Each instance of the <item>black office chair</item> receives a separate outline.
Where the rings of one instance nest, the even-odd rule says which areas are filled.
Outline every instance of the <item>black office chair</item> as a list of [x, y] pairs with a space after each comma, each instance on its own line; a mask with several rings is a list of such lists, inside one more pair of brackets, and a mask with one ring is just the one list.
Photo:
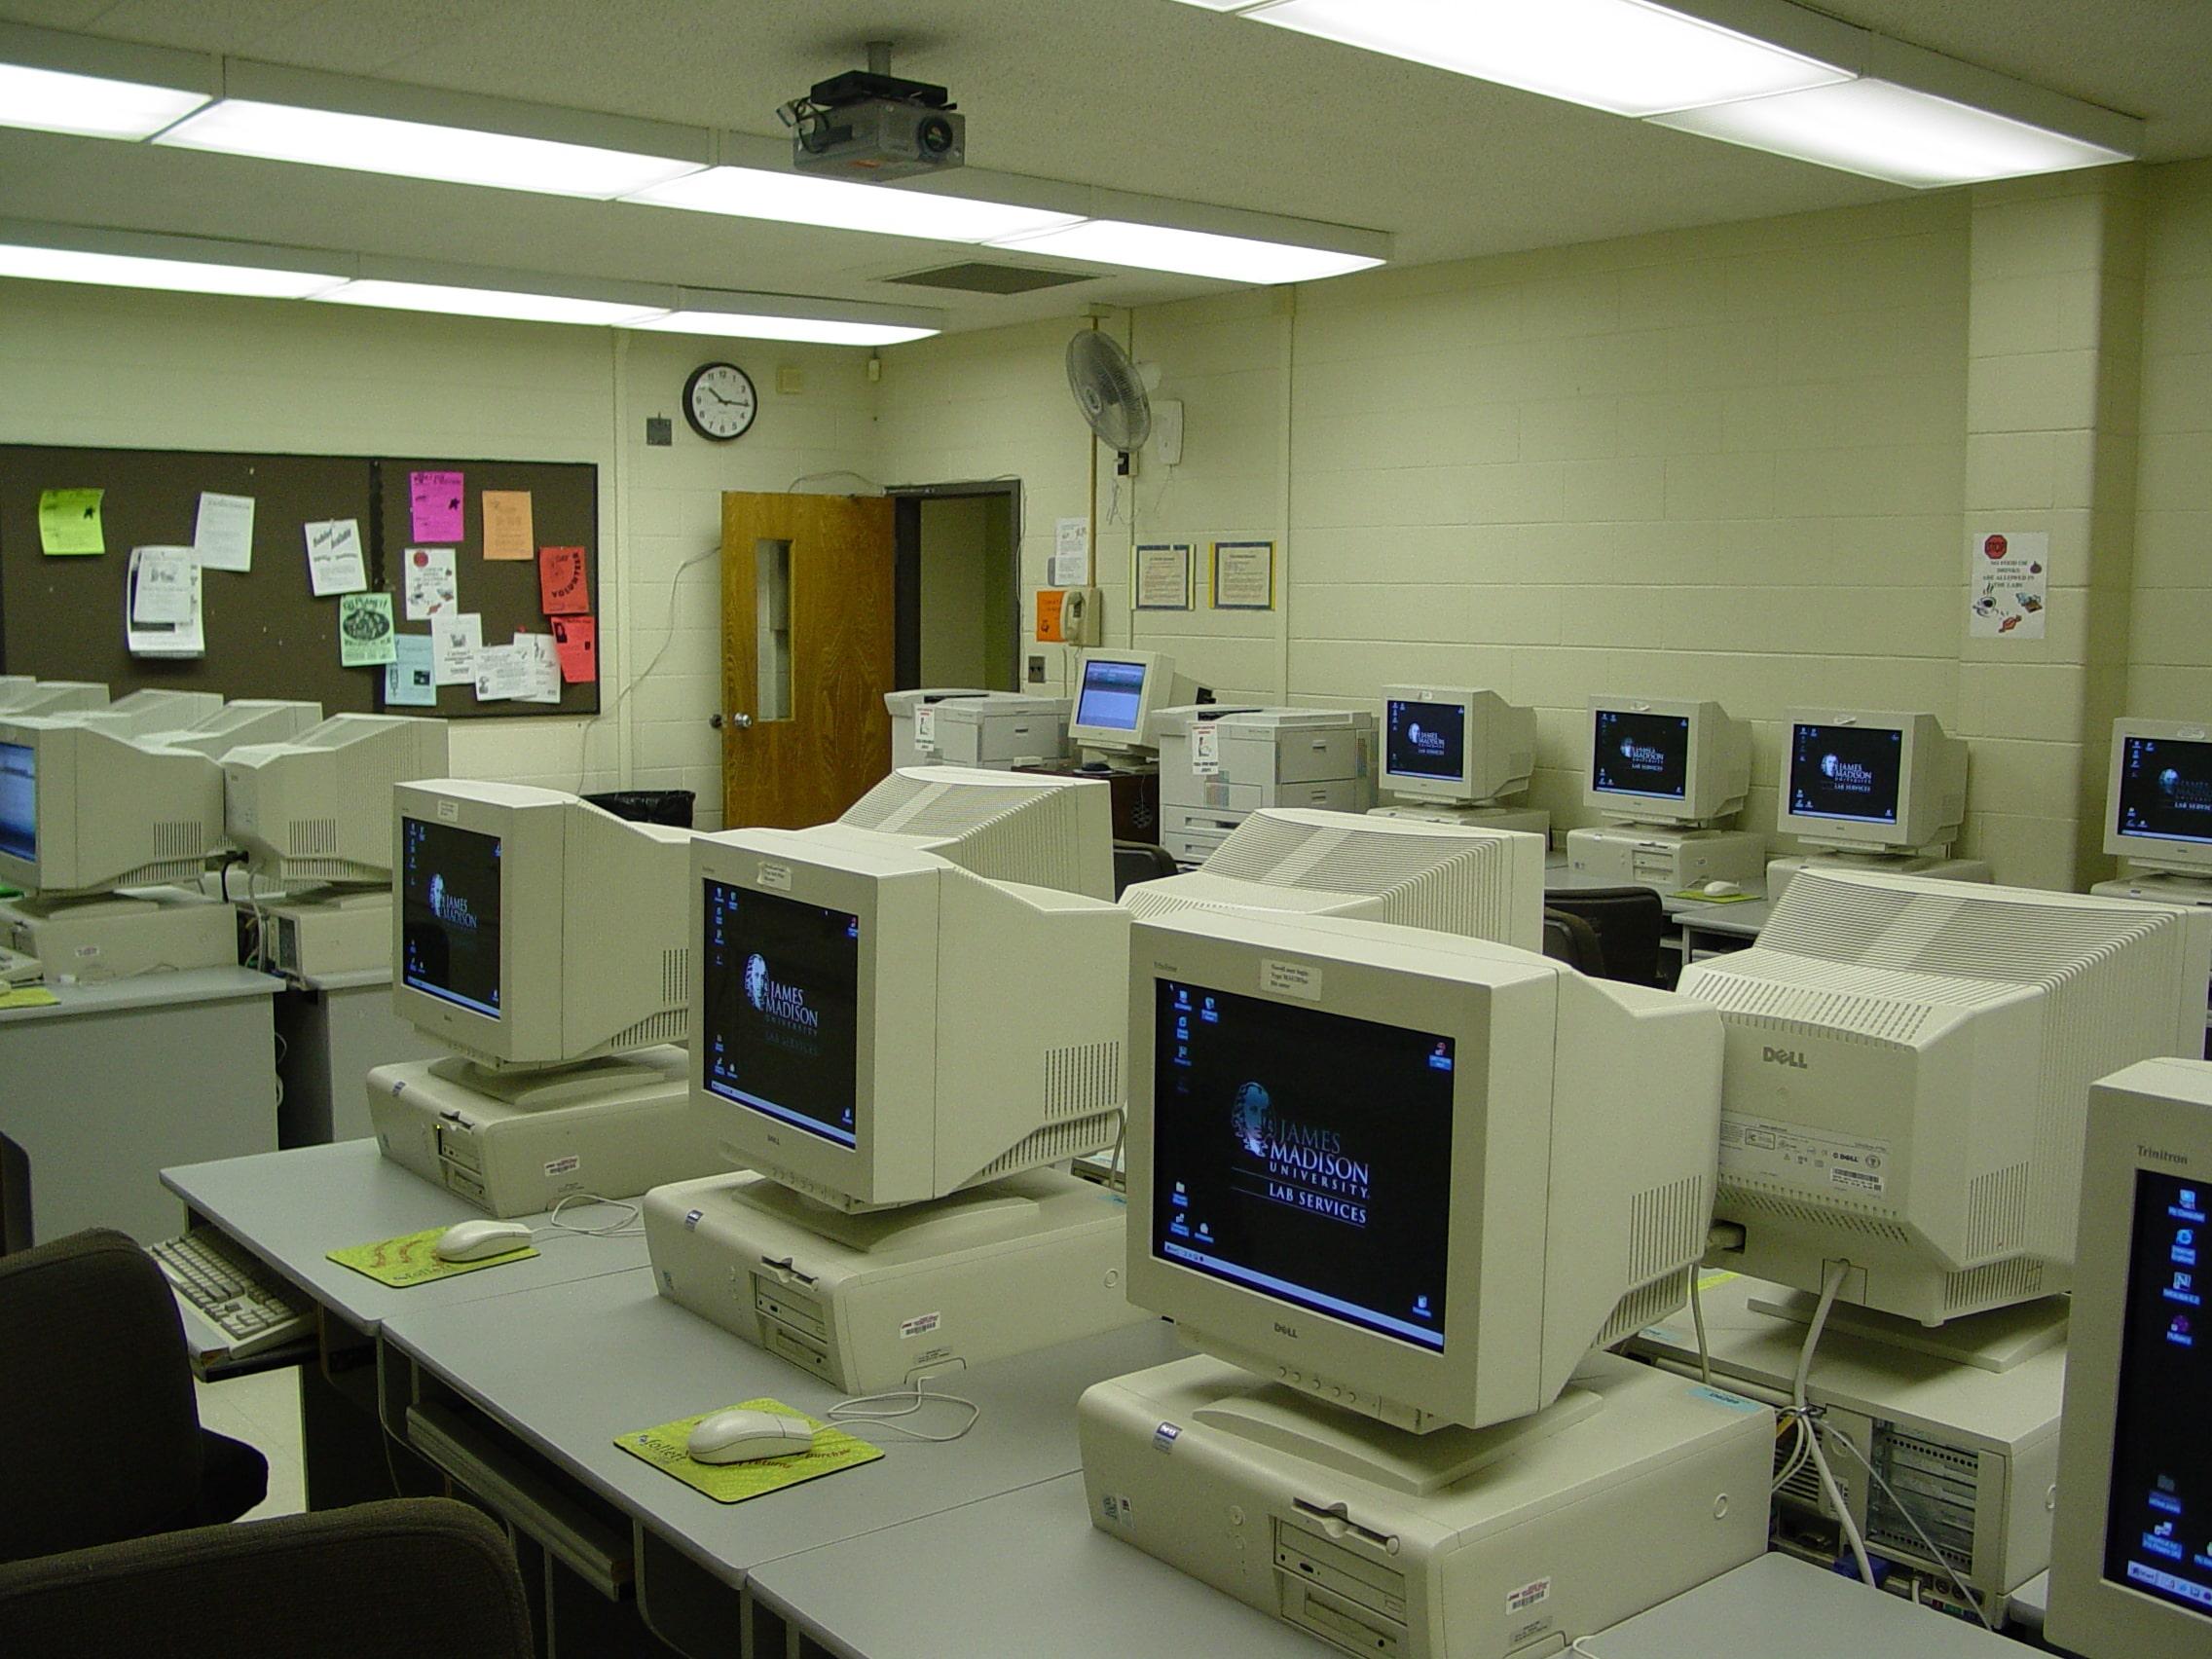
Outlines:
[[84, 1659], [88, 1655], [154, 1653], [171, 1659], [530, 1659], [533, 1648], [527, 1603], [512, 1548], [498, 1526], [466, 1504], [440, 1498], [388, 1500], [284, 1518], [193, 1529], [0, 1565], [0, 1650], [14, 1659]]
[[1162, 847], [1155, 843], [1115, 840], [1113, 846], [1115, 896], [1118, 900], [1128, 887], [1137, 883], [1178, 873], [1178, 867], [1172, 856]]
[[93, 1229], [0, 1259], [0, 1564], [235, 1520], [265, 1497], [269, 1466], [258, 1450], [201, 1427], [180, 1314], [163, 1272], [132, 1239], [120, 1232]]
[[1599, 977], [1603, 975], [1603, 954], [1596, 931], [1580, 916], [1547, 906], [1543, 912], [1543, 954], [1567, 964], [1586, 976]]
[[1583, 919], [1596, 935], [1603, 964], [1596, 972], [1601, 977], [1649, 986], [1660, 986], [1660, 940], [1664, 923], [1663, 902], [1657, 891], [1640, 886], [1546, 891], [1545, 907]]

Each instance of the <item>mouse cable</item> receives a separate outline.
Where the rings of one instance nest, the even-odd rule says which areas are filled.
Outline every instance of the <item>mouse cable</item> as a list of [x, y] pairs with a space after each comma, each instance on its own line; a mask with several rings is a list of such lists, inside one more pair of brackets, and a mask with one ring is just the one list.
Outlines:
[[[965, 1437], [980, 1419], [981, 1408], [975, 1401], [944, 1393], [927, 1392], [918, 1382], [910, 1391], [893, 1390], [849, 1397], [834, 1404], [824, 1414], [826, 1420], [843, 1426], [866, 1424], [918, 1441], [945, 1444]], [[929, 1433], [897, 1420], [916, 1415], [926, 1404], [940, 1402], [964, 1407], [970, 1415], [957, 1430], [947, 1433]], [[903, 1402], [897, 1410], [864, 1410], [880, 1402]]]

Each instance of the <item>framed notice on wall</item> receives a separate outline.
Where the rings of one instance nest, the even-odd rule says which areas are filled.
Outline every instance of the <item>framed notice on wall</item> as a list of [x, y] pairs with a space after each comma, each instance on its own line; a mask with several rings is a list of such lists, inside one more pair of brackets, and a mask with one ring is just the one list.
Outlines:
[[1213, 544], [1212, 606], [1218, 609], [1272, 609], [1274, 545], [1273, 541], [1218, 541]]
[[1135, 545], [1132, 586], [1134, 608], [1141, 610], [1189, 610], [1194, 608], [1194, 583], [1195, 546], [1189, 543], [1142, 543]]

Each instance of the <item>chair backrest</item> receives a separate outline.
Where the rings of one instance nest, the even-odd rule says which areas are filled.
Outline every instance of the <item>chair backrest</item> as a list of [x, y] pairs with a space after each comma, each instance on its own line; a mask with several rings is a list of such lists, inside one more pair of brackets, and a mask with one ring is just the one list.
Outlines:
[[14, 1659], [82, 1659], [89, 1654], [160, 1653], [167, 1659], [412, 1659], [450, 1654], [478, 1659], [528, 1659], [533, 1652], [528, 1609], [512, 1549], [500, 1528], [468, 1505], [441, 1498], [387, 1500], [265, 1521], [193, 1529], [0, 1567], [0, 1650]]
[[1117, 899], [1131, 885], [1144, 881], [1178, 874], [1178, 867], [1172, 856], [1162, 846], [1153, 843], [1117, 840], [1112, 843], [1115, 895]]
[[199, 1498], [203, 1449], [181, 1318], [163, 1273], [130, 1236], [94, 1229], [0, 1259], [0, 1562], [71, 1550], [193, 1523]]
[[1603, 954], [1596, 932], [1582, 918], [1548, 906], [1542, 913], [1542, 950], [1544, 955], [1564, 962], [1586, 976], [1603, 977]]
[[1638, 885], [1607, 888], [1546, 891], [1545, 907], [1579, 917], [1596, 932], [1604, 963], [1602, 977], [1643, 985], [1659, 984], [1659, 946], [1664, 924], [1664, 902], [1655, 890]]

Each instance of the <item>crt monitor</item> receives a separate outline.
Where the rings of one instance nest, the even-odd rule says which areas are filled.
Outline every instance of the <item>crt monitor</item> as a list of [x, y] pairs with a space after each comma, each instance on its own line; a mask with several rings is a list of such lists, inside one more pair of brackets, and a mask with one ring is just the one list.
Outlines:
[[93, 728], [123, 737], [141, 737], [190, 728], [217, 713], [225, 703], [220, 693], [149, 688], [132, 691], [101, 707], [84, 711], [71, 717]]
[[1254, 909], [1352, 916], [1464, 935], [1531, 950], [1541, 949], [1545, 841], [1540, 835], [1299, 808], [1263, 808], [1250, 813], [1196, 871], [1131, 884], [1120, 902], [1136, 916], [1193, 909]]
[[188, 749], [220, 761], [231, 750], [247, 745], [291, 741], [323, 720], [321, 704], [310, 701], [264, 699], [240, 699], [227, 703], [190, 727], [154, 734], [152, 740], [165, 747]]
[[2122, 719], [2115, 723], [2108, 786], [2106, 852], [2151, 867], [2198, 874], [2212, 873], [2212, 730], [2203, 723]]
[[228, 832], [254, 873], [284, 884], [346, 883], [388, 884], [392, 878], [391, 787], [403, 781], [442, 776], [448, 765], [445, 721], [370, 714], [335, 715], [285, 743], [239, 745], [222, 756]]
[[858, 1212], [926, 1201], [1021, 1171], [1106, 1150], [1117, 1141], [1124, 1102], [1127, 913], [1098, 899], [981, 878], [930, 852], [887, 839], [871, 843], [806, 830], [742, 830], [698, 838], [691, 851], [690, 926], [701, 955], [692, 986], [691, 1093], [730, 1160], [838, 1211]]
[[1055, 777], [943, 765], [896, 770], [831, 824], [810, 831], [818, 840], [875, 846], [887, 840], [936, 854], [975, 873], [997, 880], [1060, 889], [1110, 901], [1113, 896], [1112, 813], [1110, 788], [1103, 780]]
[[2135, 1060], [2202, 1051], [2212, 911], [2052, 892], [1810, 867], [1790, 881], [1752, 948], [1686, 967], [1677, 990], [1718, 1008], [1727, 1030], [1716, 1218], [1745, 1228], [1745, 1243], [1723, 1265], [1813, 1294], [1833, 1263], [1848, 1263], [1841, 1299], [1929, 1325], [2066, 1291], [2072, 1283], [2084, 1104], [2092, 1081]]
[[1856, 851], [1905, 851], [1948, 845], [1963, 823], [1968, 764], [1967, 743], [1947, 735], [1932, 714], [1799, 709], [1787, 714], [1785, 769], [1776, 828], [1814, 845]]
[[1401, 798], [1484, 803], [1525, 789], [1532, 776], [1534, 761], [1534, 711], [1509, 704], [1493, 690], [1387, 685], [1382, 688], [1382, 788]]
[[2212, 1065], [2191, 1059], [2142, 1061], [2103, 1080], [2090, 1090], [2088, 1151], [2082, 1189], [2083, 1225], [2067, 1358], [2046, 1625], [2048, 1640], [2084, 1659], [2212, 1653], [2212, 1436], [2204, 1427], [2205, 1403], [2212, 1398], [2212, 1319], [2205, 1313], [2206, 1274], [2212, 1272]]
[[1131, 753], [1157, 751], [1159, 738], [1152, 728], [1154, 716], [1161, 710], [1201, 701], [1198, 686], [1176, 673], [1174, 659], [1161, 653], [1125, 649], [1095, 648], [1083, 651], [1077, 659], [1069, 739], [1074, 746], [1099, 751]]
[[488, 1069], [554, 1067], [682, 1040], [686, 1034], [688, 960], [683, 911], [689, 830], [623, 821], [571, 794], [522, 786], [437, 778], [396, 785], [387, 811], [398, 874], [393, 911], [393, 1011], [424, 1035]]
[[0, 718], [0, 881], [35, 893], [60, 897], [107, 892], [118, 888], [196, 881], [223, 839], [222, 774], [208, 757], [90, 729], [65, 718]]
[[105, 707], [108, 702], [108, 687], [102, 682], [57, 681], [31, 681], [12, 689], [0, 690], [0, 716], [29, 715], [44, 716], [90, 711]]
[[1587, 978], [1541, 955], [1476, 940], [1349, 919], [1190, 912], [1137, 922], [1131, 933], [1128, 1285], [1132, 1303], [1172, 1319], [1187, 1344], [1349, 1410], [1416, 1431], [1508, 1421], [1552, 1404], [1586, 1354], [1680, 1307], [1708, 1227], [1721, 1035], [1713, 1011], [1650, 989]]
[[1713, 824], [1741, 808], [1750, 786], [1749, 725], [1730, 717], [1716, 702], [1597, 696], [1588, 703], [1589, 770], [1585, 800], [1594, 809], [1627, 822], [1695, 826]]

